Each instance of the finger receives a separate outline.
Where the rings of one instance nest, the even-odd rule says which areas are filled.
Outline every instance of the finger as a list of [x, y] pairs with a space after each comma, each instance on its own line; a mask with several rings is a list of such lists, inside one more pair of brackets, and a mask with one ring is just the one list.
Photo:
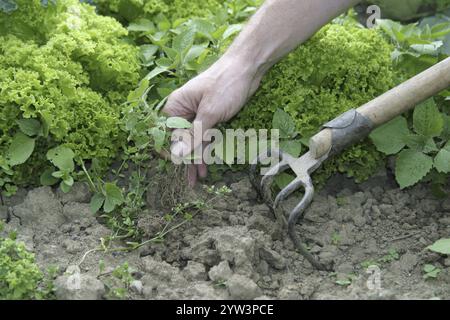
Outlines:
[[[202, 163], [197, 165], [197, 170], [199, 178], [204, 179], [206, 178], [208, 173], [207, 166], [204, 161], [203, 154], [202, 155]], [[210, 142], [206, 141], [203, 142], [203, 147], [202, 152], [206, 149]]]
[[206, 164], [202, 163], [202, 164], [197, 165], [197, 169], [198, 175], [201, 179], [205, 179], [207, 176], [208, 172]]
[[193, 188], [196, 185], [198, 178], [197, 166], [192, 164], [187, 166], [187, 175], [188, 183], [189, 187]]

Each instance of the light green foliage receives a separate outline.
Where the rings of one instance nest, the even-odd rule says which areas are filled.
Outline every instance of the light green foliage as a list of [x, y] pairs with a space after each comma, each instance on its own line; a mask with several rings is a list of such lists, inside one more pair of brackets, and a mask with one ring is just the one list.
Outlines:
[[382, 129], [375, 130], [370, 136], [375, 145], [379, 151], [384, 153], [387, 155], [391, 155], [396, 154], [404, 148], [406, 144], [404, 139], [410, 132], [408, 126], [407, 120], [403, 117], [398, 117], [384, 125]]
[[[47, 150], [61, 144], [74, 151], [74, 156], [83, 159], [97, 158], [104, 161], [115, 157], [125, 138], [119, 127], [120, 107], [122, 100], [140, 79], [139, 50], [123, 40], [128, 33], [116, 20], [96, 15], [94, 7], [82, 4], [75, 0], [63, 0], [43, 6], [39, 0], [16, 0], [18, 9], [9, 13], [0, 12], [0, 165], [0, 187], [14, 180], [14, 184], [37, 182], [33, 177], [38, 177], [50, 164], [45, 157]], [[71, 179], [66, 175], [64, 181], [69, 184]], [[43, 180], [50, 183], [49, 175]]]
[[441, 272], [442, 270], [439, 268], [435, 266], [430, 264], [426, 264], [423, 269], [424, 273], [423, 277], [425, 280], [430, 279], [436, 279]]
[[117, 267], [111, 273], [103, 274], [98, 275], [100, 276], [105, 284], [107, 288], [107, 293], [106, 297], [109, 299], [116, 300], [126, 299], [128, 295], [130, 284], [135, 280], [132, 274], [133, 272], [129, 266], [129, 265], [126, 261], [124, 264]]
[[[0, 300], [11, 299], [15, 300], [24, 299], [32, 299], [39, 298], [38, 286], [43, 277], [41, 272], [35, 262], [33, 254], [27, 251], [23, 243], [19, 243], [15, 241], [14, 237], [8, 238], [4, 238], [0, 237]], [[0, 232], [2, 227], [0, 223]]]
[[130, 22], [134, 21], [139, 18], [151, 18], [159, 14], [164, 14], [171, 21], [195, 17], [207, 17], [225, 8], [229, 9], [233, 12], [236, 19], [247, 17], [254, 7], [258, 6], [263, 1], [259, 0], [228, 0], [224, 1], [218, 0], [94, 0], [102, 13], [115, 16], [122, 20]]
[[[394, 86], [394, 76], [390, 54], [392, 49], [382, 37], [374, 30], [361, 29], [350, 25], [328, 25], [308, 42], [300, 47], [272, 69], [263, 81], [260, 89], [244, 109], [232, 123], [233, 128], [270, 128], [275, 113], [280, 107], [289, 114], [294, 121], [301, 138], [309, 138], [319, 130], [322, 125], [351, 108], [356, 108]], [[320, 180], [338, 171], [343, 172], [359, 181], [363, 180], [370, 176], [378, 166], [380, 155], [367, 142], [351, 149], [328, 163], [322, 171]]]
[[450, 55], [450, 18], [443, 16], [425, 18], [423, 22], [405, 25], [389, 20], [379, 20], [378, 24], [381, 30], [383, 31], [396, 47], [392, 54], [392, 57], [396, 63], [396, 65], [401, 71], [405, 73], [405, 77], [410, 77], [430, 67], [438, 62], [442, 57]]
[[450, 239], [443, 239], [439, 240], [432, 245], [427, 248], [428, 249], [432, 251], [437, 253], [446, 255], [450, 255]]
[[397, 159], [396, 166], [396, 179], [402, 189], [416, 184], [426, 176], [431, 170], [433, 166], [433, 162], [431, 158], [419, 151], [413, 150], [403, 150], [399, 155]]
[[123, 111], [124, 117], [123, 121], [124, 129], [128, 134], [128, 140], [133, 143], [128, 148], [127, 152], [134, 155], [143, 155], [155, 150], [159, 152], [168, 146], [169, 129], [190, 127], [189, 123], [179, 118], [167, 118], [158, 114], [160, 110], [171, 92], [182, 85], [212, 64], [227, 45], [229, 41], [241, 28], [241, 24], [231, 24], [231, 17], [225, 14], [207, 19], [194, 18], [180, 23], [175, 23], [162, 16], [158, 16], [151, 20], [141, 20], [129, 26], [133, 35], [147, 43], [141, 46], [141, 56], [142, 64], [152, 69], [140, 83], [137, 89], [129, 94], [127, 104]]
[[407, 125], [407, 120], [402, 116], [375, 130], [371, 135], [372, 140], [380, 152], [390, 155], [398, 154], [396, 164], [396, 177], [400, 187], [404, 188], [412, 186], [420, 181], [434, 168], [439, 172], [445, 174], [450, 173], [449, 160], [449, 147], [448, 138], [444, 129], [444, 119], [448, 119], [444, 113], [440, 111], [434, 99], [430, 99], [420, 105], [414, 110], [413, 117], [413, 128], [409, 129]]
[[[379, 151], [391, 155], [399, 153], [396, 169], [397, 180], [402, 188], [412, 186], [425, 178], [432, 181], [434, 193], [439, 196], [443, 196], [447, 194], [441, 187], [445, 185], [450, 169], [450, 119], [448, 105], [449, 91], [444, 91], [438, 96], [417, 107], [411, 120], [408, 114], [398, 118], [374, 132], [371, 137]], [[424, 18], [420, 23], [405, 25], [389, 20], [379, 20], [380, 27], [396, 47], [392, 55], [397, 68], [402, 72], [404, 79], [411, 77], [450, 55], [450, 17], [443, 15]]]
[[400, 256], [399, 256], [398, 252], [394, 249], [390, 249], [387, 254], [382, 257], [379, 259], [377, 260], [381, 263], [390, 263], [394, 261], [399, 259]]

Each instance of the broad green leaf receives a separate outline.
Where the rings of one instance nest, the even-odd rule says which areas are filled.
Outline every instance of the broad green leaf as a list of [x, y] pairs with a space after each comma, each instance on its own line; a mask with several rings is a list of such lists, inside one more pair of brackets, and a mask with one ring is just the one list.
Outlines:
[[296, 136], [296, 127], [294, 122], [290, 115], [284, 111], [280, 109], [278, 109], [275, 113], [273, 118], [272, 127], [274, 129], [278, 129], [280, 132], [280, 138], [284, 139], [293, 138]]
[[422, 55], [436, 55], [438, 54], [440, 49], [443, 45], [443, 42], [441, 41], [437, 41], [430, 44], [419, 44], [411, 45], [411, 48], [415, 51]]
[[[168, 97], [174, 90], [173, 88], [161, 87], [157, 88], [157, 90], [160, 97], [163, 98]], [[158, 110], [157, 108], [154, 109]]]
[[193, 126], [192, 125], [190, 122], [183, 118], [179, 117], [171, 117], [167, 119], [166, 126], [171, 129], [189, 129]]
[[135, 21], [131, 22], [127, 29], [132, 32], [152, 32], [157, 31], [153, 22], [147, 19], [139, 19]]
[[212, 34], [215, 30], [216, 29], [214, 25], [215, 24], [213, 24], [207, 20], [203, 19], [195, 19], [191, 22], [194, 29], [195, 27], [196, 32], [205, 37], [211, 40], [213, 39]]
[[169, 59], [173, 61], [177, 60], [177, 57], [178, 59], [180, 55], [178, 51], [172, 48], [165, 46], [162, 49]]
[[448, 22], [442, 22], [444, 23], [439, 23], [435, 25], [431, 28], [431, 33], [430, 38], [435, 39], [441, 38], [446, 36], [446, 35], [450, 34], [450, 23]]
[[235, 25], [230, 25], [223, 34], [222, 37], [223, 40], [225, 40], [237, 33], [241, 31], [242, 29], [242, 25], [240, 24], [233, 24]]
[[51, 174], [54, 178], [61, 179], [64, 177], [65, 173], [62, 171], [56, 171]]
[[47, 159], [52, 162], [52, 164], [56, 166], [59, 169], [63, 171], [73, 172], [74, 168], [74, 162], [73, 160], [75, 156], [74, 152], [69, 148], [63, 146], [59, 146], [57, 147], [52, 149], [47, 152]]
[[438, 154], [435, 159], [434, 162], [435, 168], [439, 171], [437, 172], [446, 173], [450, 173], [450, 141]]
[[16, 121], [19, 126], [20, 130], [25, 134], [31, 137], [41, 135], [43, 134], [41, 123], [38, 120], [34, 119], [22, 119]]
[[155, 61], [158, 67], [168, 70], [168, 69], [172, 69], [175, 67], [176, 63], [174, 63], [174, 61], [166, 57], [162, 57], [164, 58], [160, 58]]
[[432, 245], [426, 248], [434, 252], [441, 254], [450, 255], [450, 239], [441, 239]]
[[65, 177], [63, 181], [65, 184], [71, 187], [73, 186], [74, 182], [74, 181], [73, 177], [69, 175], [70, 176]]
[[92, 198], [90, 202], [90, 208], [92, 213], [94, 214], [98, 212], [103, 205], [105, 201], [105, 196], [102, 194], [96, 193]]
[[42, 173], [40, 177], [40, 181], [41, 185], [46, 186], [52, 186], [56, 184], [59, 180], [60, 179], [55, 178], [52, 174], [54, 170], [52, 168], [48, 168], [50, 169], [47, 169]]
[[147, 80], [151, 80], [157, 76], [165, 72], [168, 72], [168, 70], [167, 68], [159, 67], [160, 66], [156, 67], [149, 73], [147, 75], [144, 79]]
[[280, 149], [285, 152], [289, 154], [294, 157], [299, 157], [301, 153], [302, 149], [302, 144], [300, 141], [290, 140], [280, 141]]
[[417, 133], [429, 138], [437, 137], [442, 133], [444, 125], [443, 117], [433, 99], [430, 99], [415, 108], [413, 117], [414, 123], [414, 128]]
[[427, 273], [434, 272], [432, 271], [436, 270], [436, 267], [435, 266], [430, 264], [426, 264], [424, 267], [424, 271]]
[[399, 155], [396, 162], [396, 179], [402, 189], [409, 187], [414, 185], [420, 181], [430, 172], [433, 167], [433, 162], [432, 158], [418, 151], [412, 150], [403, 150]]
[[168, 18], [163, 14], [159, 14], [155, 17], [155, 21], [159, 30], [166, 31], [170, 30], [172, 25]]
[[422, 152], [427, 154], [430, 153], [439, 151], [433, 138], [428, 138], [424, 136], [415, 134], [409, 134], [405, 139], [407, 146], [411, 149]]
[[71, 188], [71, 186], [67, 184], [63, 181], [60, 184], [60, 188], [63, 193], [67, 193], [70, 192]]
[[405, 139], [410, 132], [408, 127], [407, 120], [401, 116], [396, 118], [388, 123], [375, 130], [371, 133], [370, 137], [378, 150], [388, 155], [396, 154], [402, 150], [406, 146]]
[[124, 197], [122, 192], [121, 189], [114, 184], [112, 183], [106, 183], [105, 186], [105, 198], [104, 209], [106, 213], [110, 213], [118, 206], [124, 203]]
[[139, 48], [141, 49], [141, 53], [142, 61], [144, 64], [148, 64], [152, 62], [154, 60], [155, 56], [159, 49], [158, 46], [154, 45], [143, 45]]
[[146, 36], [150, 39], [153, 44], [158, 46], [161, 47], [165, 46], [169, 41], [171, 38], [168, 34], [167, 32], [157, 32], [153, 34], [147, 34]]
[[154, 143], [155, 149], [158, 153], [159, 152], [161, 151], [165, 141], [166, 136], [166, 132], [157, 128], [153, 128], [149, 131], [152, 136], [154, 140]]
[[137, 105], [141, 100], [145, 98], [145, 95], [149, 88], [149, 80], [147, 79], [143, 79], [140, 83], [139, 87], [135, 90], [130, 92], [127, 99], [128, 103], [134, 104], [132, 105], [137, 107], [136, 103]]
[[22, 164], [26, 162], [32, 154], [34, 150], [35, 146], [35, 140], [27, 136], [21, 132], [18, 132], [13, 138], [13, 139], [7, 153], [8, 163], [10, 166], [14, 166]]
[[203, 52], [207, 50], [205, 46], [203, 45], [193, 45], [187, 53], [184, 59], [184, 63], [188, 63], [198, 58], [202, 55]]
[[187, 49], [191, 48], [194, 42], [195, 34], [195, 29], [187, 29], [175, 37], [172, 44], [172, 48], [174, 49], [180, 53]]

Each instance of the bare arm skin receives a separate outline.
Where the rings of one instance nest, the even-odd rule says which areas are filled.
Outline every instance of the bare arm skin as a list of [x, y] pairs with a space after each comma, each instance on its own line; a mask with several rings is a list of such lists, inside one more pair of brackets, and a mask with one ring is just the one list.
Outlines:
[[[225, 54], [213, 65], [207, 70], [171, 94], [163, 111], [170, 116], [180, 116], [194, 122], [194, 126], [201, 123], [204, 131], [212, 128], [219, 123], [228, 121], [238, 113], [250, 97], [256, 92], [265, 73], [284, 56], [306, 41], [324, 25], [359, 2], [358, 0], [267, 0], [260, 9], [256, 12]], [[172, 153], [177, 156], [186, 156], [199, 146], [194, 144], [191, 130], [176, 130], [173, 134], [173, 139]], [[205, 177], [207, 172], [205, 165], [198, 165], [189, 167], [188, 178], [191, 185], [196, 184], [197, 176]]]

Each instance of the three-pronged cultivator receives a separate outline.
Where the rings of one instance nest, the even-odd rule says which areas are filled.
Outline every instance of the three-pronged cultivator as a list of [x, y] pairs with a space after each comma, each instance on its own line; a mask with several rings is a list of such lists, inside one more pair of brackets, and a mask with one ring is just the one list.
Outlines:
[[[356, 110], [352, 109], [339, 117], [323, 126], [323, 130], [311, 139], [309, 145], [311, 150], [300, 158], [295, 158], [279, 150], [271, 150], [260, 156], [253, 164], [251, 170], [251, 180], [254, 186], [259, 190], [261, 195], [274, 210], [279, 220], [287, 227], [288, 233], [294, 244], [302, 255], [316, 268], [320, 270], [330, 270], [331, 266], [321, 262], [311, 254], [301, 242], [300, 237], [297, 233], [295, 228], [298, 222], [302, 220], [308, 207], [314, 199], [314, 189], [311, 174], [320, 167], [322, 163], [330, 157], [339, 153], [349, 146], [367, 137], [373, 129], [388, 122], [397, 116], [413, 108], [418, 104], [450, 87], [450, 57], [386, 93]], [[272, 183], [276, 175], [289, 169], [295, 173], [296, 178], [272, 200]], [[289, 215], [287, 219], [284, 213], [280, 213], [280, 203], [299, 189], [303, 189], [304, 195], [302, 199]], [[256, 181], [258, 164], [262, 162], [268, 158], [274, 158], [278, 160], [277, 164], [269, 169], [264, 175], [260, 185]]]

